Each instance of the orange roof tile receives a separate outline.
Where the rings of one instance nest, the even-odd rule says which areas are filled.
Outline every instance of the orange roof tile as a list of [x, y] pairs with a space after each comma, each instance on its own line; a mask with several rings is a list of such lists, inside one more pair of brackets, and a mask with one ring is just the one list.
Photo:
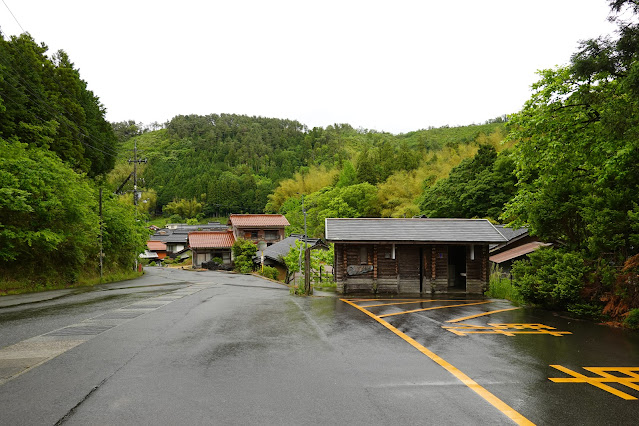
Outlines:
[[284, 215], [277, 214], [231, 214], [228, 223], [233, 226], [238, 227], [282, 227], [289, 226], [290, 224]]
[[168, 249], [167, 248], [166, 244], [160, 241], [147, 241], [147, 246], [150, 251], [165, 251]]
[[189, 246], [192, 248], [230, 248], [235, 241], [235, 239], [232, 231], [202, 231], [200, 232], [192, 232], [188, 234]]

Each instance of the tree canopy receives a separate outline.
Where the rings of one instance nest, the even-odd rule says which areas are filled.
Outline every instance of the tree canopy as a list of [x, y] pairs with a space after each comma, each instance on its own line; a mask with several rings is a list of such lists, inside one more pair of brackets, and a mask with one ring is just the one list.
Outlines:
[[112, 169], [115, 163], [117, 140], [110, 125], [105, 119], [105, 109], [97, 97], [89, 90], [65, 52], [60, 50], [50, 57], [46, 54], [48, 47], [43, 43], [38, 45], [31, 36], [25, 33], [19, 36], [12, 36], [8, 41], [0, 34], [0, 136], [7, 141], [17, 141], [51, 150], [75, 170], [93, 176], [103, 174]]

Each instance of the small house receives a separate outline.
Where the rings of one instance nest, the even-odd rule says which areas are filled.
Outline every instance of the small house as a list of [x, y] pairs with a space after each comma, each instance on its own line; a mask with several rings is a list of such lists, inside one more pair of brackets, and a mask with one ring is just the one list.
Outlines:
[[334, 244], [334, 273], [338, 291], [342, 293], [376, 293], [409, 294], [440, 293], [454, 291], [481, 295], [487, 287], [489, 278], [489, 244], [505, 243], [506, 239], [488, 220], [480, 219], [385, 218], [326, 218], [325, 223], [326, 240]]
[[[287, 268], [285, 263], [283, 257], [287, 255], [298, 240], [305, 241], [311, 249], [317, 249], [319, 248], [327, 250], [328, 246], [320, 239], [316, 238], [305, 238], [301, 235], [297, 234], [293, 234], [283, 240], [268, 246], [263, 252], [264, 262], [264, 266], [268, 266], [276, 268], [278, 271], [278, 279], [284, 281], [287, 277]], [[252, 261], [257, 265], [261, 265], [261, 261], [262, 253], [258, 250]]]
[[529, 235], [528, 229], [524, 227], [515, 229], [506, 227], [503, 225], [495, 225], [496, 229], [505, 237], [507, 241], [490, 247], [490, 256], [489, 260], [501, 270], [502, 275], [509, 276], [513, 262], [526, 258], [531, 253], [542, 247], [551, 246], [552, 244], [539, 241], [536, 237]]
[[236, 239], [243, 239], [250, 240], [256, 243], [264, 240], [268, 246], [285, 239], [285, 227], [290, 225], [285, 216], [278, 214], [231, 214], [229, 218], [228, 222]]
[[233, 259], [231, 248], [232, 248], [235, 238], [232, 231], [195, 231], [188, 234], [189, 245], [192, 252], [193, 266], [197, 268], [201, 267], [202, 263], [209, 261], [216, 257], [222, 259], [222, 264], [231, 264]]
[[147, 241], [147, 248], [149, 252], [153, 252], [158, 256], [156, 257], [160, 260], [164, 259], [167, 255], [167, 247], [165, 243], [161, 241], [157, 241], [151, 240], [152, 241]]

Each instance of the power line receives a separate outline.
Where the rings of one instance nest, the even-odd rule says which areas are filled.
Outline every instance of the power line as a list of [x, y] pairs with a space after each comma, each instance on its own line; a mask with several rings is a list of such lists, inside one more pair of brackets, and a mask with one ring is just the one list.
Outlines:
[[24, 32], [26, 32], [21, 25], [9, 7], [5, 1], [6, 0], [2, 0], [3, 3], [14, 19], [24, 34]]

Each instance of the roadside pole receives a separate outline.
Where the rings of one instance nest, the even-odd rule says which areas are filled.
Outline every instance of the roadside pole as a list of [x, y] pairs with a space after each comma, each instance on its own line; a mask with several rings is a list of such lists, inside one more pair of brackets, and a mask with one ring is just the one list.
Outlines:
[[99, 218], [100, 232], [99, 236], [100, 244], [100, 256], [99, 260], [100, 274], [100, 283], [102, 283], [103, 277], [103, 255], [104, 257], [103, 250], [103, 223], [102, 204], [102, 200], [103, 190], [101, 187], [99, 190]]

